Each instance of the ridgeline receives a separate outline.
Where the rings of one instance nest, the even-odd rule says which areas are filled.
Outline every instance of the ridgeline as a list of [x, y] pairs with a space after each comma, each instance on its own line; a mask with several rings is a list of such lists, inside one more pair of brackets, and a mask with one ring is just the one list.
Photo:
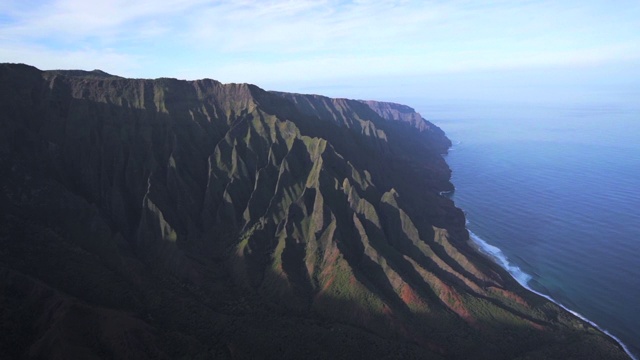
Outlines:
[[0, 318], [2, 358], [43, 358], [354, 359], [626, 359], [626, 354], [614, 340], [547, 300], [523, 289], [502, 269], [470, 247], [463, 212], [439, 192], [452, 189], [450, 171], [442, 156], [451, 144], [442, 131], [405, 105], [266, 91], [248, 84], [223, 84], [213, 80], [128, 79], [97, 71], [42, 71], [26, 65], [0, 64]]

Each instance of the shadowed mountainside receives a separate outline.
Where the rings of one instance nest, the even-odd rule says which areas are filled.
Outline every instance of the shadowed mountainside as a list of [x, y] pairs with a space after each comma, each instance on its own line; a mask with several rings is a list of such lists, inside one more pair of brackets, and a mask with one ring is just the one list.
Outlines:
[[0, 353], [9, 358], [416, 358], [441, 359], [627, 358], [616, 342], [552, 303], [523, 289], [503, 270], [470, 248], [463, 213], [438, 192], [452, 189], [449, 169], [441, 156], [451, 144], [441, 130], [404, 105], [265, 91], [248, 84], [222, 84], [213, 80], [127, 79], [96, 71], [42, 71], [26, 65], [2, 64], [0, 70], [0, 323], [4, 336], [0, 342]]

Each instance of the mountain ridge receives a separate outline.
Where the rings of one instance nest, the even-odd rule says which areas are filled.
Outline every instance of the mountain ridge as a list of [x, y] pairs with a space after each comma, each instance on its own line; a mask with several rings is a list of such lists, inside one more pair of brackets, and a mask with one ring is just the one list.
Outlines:
[[343, 358], [368, 355], [383, 358], [565, 358], [569, 356], [626, 358], [615, 342], [552, 303], [523, 289], [503, 270], [470, 248], [462, 212], [438, 192], [452, 190], [449, 169], [441, 156], [451, 144], [442, 131], [402, 105], [265, 91], [250, 84], [223, 84], [214, 80], [126, 79], [99, 72], [42, 71], [25, 65], [1, 64], [0, 69], [0, 168], [2, 172], [2, 218], [0, 266], [4, 327], [21, 329], [15, 337], [0, 342], [0, 352], [26, 358], [84, 355], [148, 358], [189, 356], [233, 358], [277, 357]]

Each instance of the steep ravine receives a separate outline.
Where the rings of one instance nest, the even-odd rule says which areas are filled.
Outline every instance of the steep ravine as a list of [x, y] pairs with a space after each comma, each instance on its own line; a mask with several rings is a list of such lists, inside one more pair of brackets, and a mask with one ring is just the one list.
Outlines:
[[0, 342], [0, 354], [7, 358], [417, 358], [440, 359], [627, 358], [616, 342], [552, 303], [521, 288], [506, 272], [470, 248], [463, 213], [439, 192], [452, 189], [449, 169], [441, 156], [451, 144], [441, 130], [404, 105], [265, 91], [248, 84], [222, 84], [213, 80], [127, 79], [96, 71], [42, 71], [26, 65], [1, 64], [0, 77], [0, 325], [5, 335]]

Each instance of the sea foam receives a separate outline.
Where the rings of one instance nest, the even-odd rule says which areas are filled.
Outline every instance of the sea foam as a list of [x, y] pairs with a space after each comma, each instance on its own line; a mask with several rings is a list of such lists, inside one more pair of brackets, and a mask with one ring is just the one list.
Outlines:
[[532, 278], [532, 276], [523, 271], [517, 266], [511, 263], [502, 251], [501, 249], [488, 243], [484, 240], [469, 230], [470, 236], [472, 240], [478, 247], [481, 252], [487, 255], [511, 274], [521, 285], [530, 290], [528, 283]]
[[492, 259], [511, 274], [515, 280], [528, 290], [538, 295], [543, 297], [552, 302], [601, 331], [616, 341], [633, 360], [640, 360], [635, 356], [633, 355], [628, 347], [618, 338], [577, 312], [568, 308], [552, 298], [550, 296], [533, 289], [528, 283], [534, 278], [522, 270], [516, 265], [511, 263], [501, 249], [488, 243], [469, 229], [470, 239], [478, 246], [478, 250]]

